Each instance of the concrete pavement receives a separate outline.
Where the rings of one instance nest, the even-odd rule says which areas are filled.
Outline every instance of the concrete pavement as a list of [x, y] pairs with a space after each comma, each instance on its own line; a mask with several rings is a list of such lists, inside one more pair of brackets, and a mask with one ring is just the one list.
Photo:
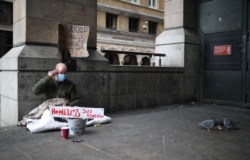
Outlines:
[[[41, 133], [32, 134], [24, 128], [13, 126], [0, 128], [0, 160], [43, 160], [47, 159], [54, 160], [121, 160], [211, 160], [248, 160], [250, 157], [250, 110], [245, 108], [219, 105], [205, 104], [181, 104], [159, 107], [152, 109], [146, 109], [130, 111], [112, 114], [108, 114], [112, 119], [112, 123], [104, 124], [99, 127], [87, 127], [84, 135], [76, 137], [72, 137], [66, 140], [62, 140], [59, 131], [52, 131]], [[210, 132], [200, 127], [197, 123], [207, 119], [223, 118], [227, 117], [240, 122], [238, 125], [238, 130], [221, 131], [217, 130]], [[73, 138], [83, 139], [83, 141], [78, 143], [72, 143]]]

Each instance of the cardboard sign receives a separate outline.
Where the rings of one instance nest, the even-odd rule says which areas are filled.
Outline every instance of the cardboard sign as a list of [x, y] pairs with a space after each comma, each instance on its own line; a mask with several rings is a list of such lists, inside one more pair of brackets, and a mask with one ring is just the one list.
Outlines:
[[84, 118], [82, 119], [91, 118], [91, 119], [98, 118], [103, 118], [104, 116], [104, 108], [96, 108], [78, 107], [60, 106], [56, 106], [50, 105], [49, 108], [51, 113], [53, 117], [57, 117], [74, 118]]
[[65, 51], [69, 51], [71, 57], [88, 57], [89, 55], [87, 48], [87, 44], [89, 35], [89, 26], [85, 26], [69, 24], [65, 24], [61, 23], [63, 24], [59, 24], [58, 35], [59, 36], [58, 39], [59, 50], [62, 54]]

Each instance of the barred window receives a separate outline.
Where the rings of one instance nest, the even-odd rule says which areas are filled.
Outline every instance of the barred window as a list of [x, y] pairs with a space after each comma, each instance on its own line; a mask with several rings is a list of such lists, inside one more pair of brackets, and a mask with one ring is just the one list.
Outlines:
[[129, 31], [132, 32], [138, 32], [139, 30], [139, 19], [138, 18], [134, 18], [130, 17], [129, 20]]
[[106, 28], [113, 29], [117, 29], [117, 15], [116, 15], [110, 13], [106, 13]]
[[148, 33], [154, 35], [156, 35], [157, 27], [157, 23], [155, 22], [149, 21], [148, 25], [149, 23], [149, 28]]

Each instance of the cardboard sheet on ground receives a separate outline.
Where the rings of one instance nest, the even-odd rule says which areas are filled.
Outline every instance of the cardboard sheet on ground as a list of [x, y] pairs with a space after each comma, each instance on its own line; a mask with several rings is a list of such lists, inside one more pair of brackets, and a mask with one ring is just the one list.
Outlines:
[[49, 109], [53, 117], [73, 118], [91, 119], [99, 118], [103, 118], [104, 116], [104, 108], [98, 108], [80, 107], [76, 107], [78, 106], [73, 107], [65, 106], [55, 106], [51, 105], [50, 104]]
[[47, 108], [40, 119], [29, 119], [28, 121], [27, 128], [31, 133], [35, 133], [56, 129], [60, 129], [60, 127], [68, 126], [68, 122], [59, 122], [54, 120], [54, 117], [71, 118], [80, 118], [87, 119], [86, 124], [86, 126], [91, 126], [98, 123], [102, 124], [111, 122], [111, 118], [107, 116], [104, 115], [104, 109], [102, 108], [96, 108], [78, 107], [58, 106], [56, 106], [50, 105], [48, 110]]

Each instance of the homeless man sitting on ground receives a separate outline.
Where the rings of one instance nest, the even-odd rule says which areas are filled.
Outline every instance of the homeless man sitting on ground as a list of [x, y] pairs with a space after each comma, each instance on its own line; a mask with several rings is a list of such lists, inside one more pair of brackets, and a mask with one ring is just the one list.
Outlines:
[[77, 93], [76, 87], [74, 83], [66, 78], [67, 68], [65, 64], [63, 63], [58, 63], [55, 68], [54, 70], [48, 72], [48, 75], [37, 82], [32, 88], [32, 90], [36, 95], [45, 94], [47, 100], [34, 109], [27, 115], [24, 116], [22, 121], [18, 122], [17, 126], [24, 126], [27, 124], [27, 120], [30, 119], [37, 119], [41, 118], [42, 115], [45, 110], [48, 109], [49, 105], [60, 106], [75, 106], [79, 105], [79, 99]]

